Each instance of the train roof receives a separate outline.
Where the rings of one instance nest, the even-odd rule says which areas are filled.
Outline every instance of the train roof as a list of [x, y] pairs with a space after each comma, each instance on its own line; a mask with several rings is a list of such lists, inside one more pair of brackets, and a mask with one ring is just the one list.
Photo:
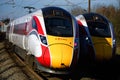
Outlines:
[[39, 10], [38, 11], [31, 13], [21, 17], [16, 19], [11, 22], [11, 24], [16, 25], [14, 24], [19, 24], [23, 23], [28, 22], [33, 18], [31, 17], [36, 15], [37, 16], [42, 16], [42, 12], [43, 11]]
[[100, 22], [108, 23], [109, 20], [104, 16], [100, 14], [96, 13], [86, 13], [82, 15], [85, 17], [86, 21], [102, 21]]
[[[51, 14], [52, 11], [55, 10], [57, 15], [63, 14], [64, 16], [68, 16], [68, 17], [72, 15], [68, 13], [70, 12], [68, 12], [65, 10], [61, 8], [57, 7], [46, 7], [44, 8], [43, 8], [37, 11], [26, 15], [16, 19], [11, 22], [11, 25], [19, 24], [23, 23], [28, 22], [32, 19], [33, 16], [44, 16], [50, 14]], [[64, 11], [64, 15], [62, 12], [60, 11]], [[42, 13], [43, 13], [43, 14], [42, 15]]]

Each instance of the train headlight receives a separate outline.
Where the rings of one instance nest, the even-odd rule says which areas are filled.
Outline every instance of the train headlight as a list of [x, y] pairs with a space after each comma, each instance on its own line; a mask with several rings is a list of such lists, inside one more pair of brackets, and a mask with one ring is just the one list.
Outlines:
[[116, 42], [116, 40], [113, 40], [113, 44], [117, 43]]
[[45, 36], [40, 35], [41, 42], [46, 45], [47, 45], [47, 41]]

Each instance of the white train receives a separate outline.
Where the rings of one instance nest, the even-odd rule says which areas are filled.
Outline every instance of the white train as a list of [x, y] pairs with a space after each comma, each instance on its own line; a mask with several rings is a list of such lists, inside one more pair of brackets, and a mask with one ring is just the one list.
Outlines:
[[[39, 69], [43, 69], [42, 70], [47, 72], [60, 74], [65, 73], [69, 73], [76, 64], [77, 64], [79, 55], [79, 37], [77, 33], [79, 29], [78, 30], [78, 25], [75, 18], [68, 12], [66, 10], [56, 7], [47, 7], [30, 14], [27, 15], [17, 19], [11, 22], [9, 28], [8, 26], [8, 31], [7, 33], [9, 34], [8, 38], [11, 43], [19, 47], [24, 50], [25, 50], [30, 54], [34, 55], [36, 62], [37, 66], [39, 66]], [[20, 53], [19, 55], [21, 55]]]

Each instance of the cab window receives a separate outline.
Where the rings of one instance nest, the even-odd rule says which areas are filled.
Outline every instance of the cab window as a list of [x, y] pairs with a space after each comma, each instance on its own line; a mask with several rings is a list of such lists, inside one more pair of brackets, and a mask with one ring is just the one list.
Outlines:
[[33, 18], [32, 23], [32, 28], [36, 29], [37, 31], [37, 26], [35, 20]]

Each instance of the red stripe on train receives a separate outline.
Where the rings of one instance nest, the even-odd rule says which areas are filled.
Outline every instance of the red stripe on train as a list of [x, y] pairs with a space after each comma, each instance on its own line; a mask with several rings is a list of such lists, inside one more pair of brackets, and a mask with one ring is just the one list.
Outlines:
[[46, 47], [42, 45], [41, 44], [42, 50], [42, 56], [41, 57], [37, 57], [38, 62], [42, 65], [48, 67], [50, 67], [50, 53], [48, 47]]
[[84, 26], [83, 25], [80, 21], [77, 21], [80, 29], [79, 28], [80, 34], [81, 35], [87, 35], [87, 33]]
[[79, 21], [77, 21], [80, 26], [83, 26], [81, 22]]
[[39, 19], [35, 16], [33, 17], [37, 25], [38, 33], [44, 35], [44, 30], [43, 32], [42, 25], [40, 23]]

